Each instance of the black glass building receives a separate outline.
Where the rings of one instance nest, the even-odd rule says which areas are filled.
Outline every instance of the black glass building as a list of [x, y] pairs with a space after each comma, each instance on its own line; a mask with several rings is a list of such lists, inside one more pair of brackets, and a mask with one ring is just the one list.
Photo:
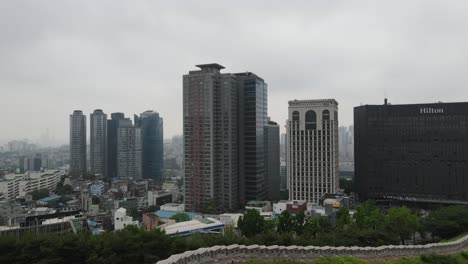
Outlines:
[[354, 108], [355, 156], [355, 189], [360, 199], [375, 198], [388, 198], [406, 201], [439, 202], [464, 201], [468, 200], [468, 103], [447, 103], [396, 105], [391, 105], [386, 103], [382, 105], [365, 105]]
[[124, 113], [111, 113], [111, 119], [107, 121], [107, 174], [108, 180], [112, 179], [117, 177], [117, 171], [118, 163], [117, 165], [118, 147], [118, 129], [120, 124], [125, 118]]
[[239, 157], [240, 203], [242, 205], [249, 201], [258, 200], [265, 200], [267, 197], [266, 161], [265, 144], [265, 127], [268, 123], [267, 114], [267, 84], [263, 79], [251, 72], [239, 73], [235, 74], [238, 82], [239, 104], [238, 123], [239, 121]]
[[139, 115], [141, 117], [135, 116], [135, 125], [141, 128], [143, 153], [142, 158], [142, 164], [143, 178], [148, 179], [152, 179], [162, 183], [163, 175], [163, 120], [157, 112], [149, 110]]

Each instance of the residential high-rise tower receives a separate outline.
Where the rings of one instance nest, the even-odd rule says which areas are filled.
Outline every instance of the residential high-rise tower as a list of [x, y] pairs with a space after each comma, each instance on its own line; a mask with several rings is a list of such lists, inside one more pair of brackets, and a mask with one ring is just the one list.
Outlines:
[[70, 170], [69, 172], [72, 177], [78, 177], [86, 173], [87, 169], [86, 162], [86, 117], [81, 110], [75, 110], [71, 116], [70, 114]]
[[267, 124], [267, 85], [263, 79], [251, 72], [237, 73], [221, 73], [223, 66], [215, 64], [196, 65], [201, 69], [183, 76], [184, 114], [184, 162], [185, 202], [187, 210], [202, 210], [208, 207], [219, 209], [236, 209], [250, 201], [267, 199], [268, 194], [267, 169], [265, 142], [265, 131]]
[[132, 125], [131, 119], [127, 118], [126, 119], [120, 120], [118, 129], [117, 130], [117, 178], [125, 178], [142, 179], [142, 144], [141, 129]]
[[107, 115], [100, 109], [96, 109], [90, 116], [90, 172], [94, 175], [99, 175], [103, 176], [106, 175], [107, 165], [106, 161], [107, 145]]
[[184, 164], [185, 202], [186, 210], [203, 210], [209, 207], [216, 209], [225, 208], [237, 208], [239, 204], [238, 157], [237, 113], [238, 103], [237, 83], [236, 76], [232, 74], [219, 72], [225, 68], [218, 64], [197, 65], [201, 70], [191, 71], [183, 77], [183, 118], [184, 140]]

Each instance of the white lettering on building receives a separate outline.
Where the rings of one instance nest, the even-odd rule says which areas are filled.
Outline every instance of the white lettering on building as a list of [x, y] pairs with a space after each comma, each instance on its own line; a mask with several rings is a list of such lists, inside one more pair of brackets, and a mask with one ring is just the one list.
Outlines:
[[420, 108], [420, 114], [440, 114], [444, 113], [444, 109], [426, 108]]

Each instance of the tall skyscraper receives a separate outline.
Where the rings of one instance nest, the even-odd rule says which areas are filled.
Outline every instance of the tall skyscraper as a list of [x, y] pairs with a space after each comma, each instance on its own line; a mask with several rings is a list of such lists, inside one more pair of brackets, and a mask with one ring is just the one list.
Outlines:
[[354, 131], [353, 126], [345, 127], [340, 125], [339, 130], [339, 153], [340, 161], [353, 161], [354, 159], [354, 137], [353, 135]]
[[265, 150], [266, 160], [265, 158], [266, 166], [267, 195], [268, 200], [280, 200], [280, 135], [280, 130], [279, 125], [275, 122], [269, 121], [265, 128]]
[[127, 118], [126, 119], [120, 120], [118, 129], [117, 138], [117, 178], [125, 178], [142, 179], [142, 144], [141, 129], [132, 125], [131, 119]]
[[186, 208], [190, 210], [198, 210], [210, 207], [229, 209], [235, 209], [249, 201], [266, 199], [268, 194], [265, 143], [265, 127], [267, 123], [267, 85], [263, 79], [251, 72], [239, 73], [220, 73], [224, 67], [218, 64], [203, 64], [198, 66], [200, 70], [190, 72], [183, 77], [184, 91], [184, 163], [185, 197]]
[[237, 117], [238, 103], [237, 78], [234, 74], [220, 72], [224, 67], [218, 64], [197, 65], [200, 69], [183, 76], [184, 165], [185, 203], [187, 210], [203, 210], [209, 207], [220, 208], [237, 208], [239, 204], [238, 155], [238, 136], [237, 131], [238, 121]]
[[146, 111], [139, 116], [141, 117], [135, 116], [135, 125], [141, 128], [143, 152], [142, 156], [143, 162], [142, 167], [143, 177], [146, 179], [153, 179], [161, 183], [163, 178], [163, 163], [164, 159], [163, 150], [163, 120], [156, 111]]
[[238, 113], [239, 122], [238, 126], [239, 136], [239, 172], [240, 202], [243, 206], [247, 201], [258, 200], [263, 200], [267, 198], [265, 137], [264, 130], [267, 123], [267, 85], [263, 79], [250, 72], [236, 74], [239, 97], [238, 102]]
[[355, 150], [355, 189], [359, 199], [378, 198], [401, 200], [408, 202], [420, 202], [453, 203], [453, 201], [468, 201], [468, 181], [467, 177], [468, 169], [468, 103], [441, 103], [393, 105], [386, 103], [382, 105], [362, 105], [354, 108]]
[[320, 197], [327, 193], [336, 193], [338, 190], [338, 103], [333, 99], [325, 99], [323, 100], [297, 100], [289, 101], [289, 112], [287, 124], [288, 152], [287, 166], [289, 194], [289, 200], [304, 200], [318, 205]]
[[81, 110], [75, 110], [71, 116], [70, 114], [70, 175], [73, 177], [78, 177], [86, 173], [87, 169], [86, 162], [86, 117]]
[[102, 110], [98, 109], [91, 114], [90, 119], [90, 171], [93, 175], [97, 175], [106, 176], [107, 165], [106, 161], [107, 155], [107, 116]]
[[128, 122], [128, 118], [126, 122], [123, 113], [111, 113], [111, 119], [107, 121], [107, 171], [106, 176], [109, 180], [117, 177], [117, 168], [118, 160], [117, 162], [118, 144], [118, 129], [121, 123]]

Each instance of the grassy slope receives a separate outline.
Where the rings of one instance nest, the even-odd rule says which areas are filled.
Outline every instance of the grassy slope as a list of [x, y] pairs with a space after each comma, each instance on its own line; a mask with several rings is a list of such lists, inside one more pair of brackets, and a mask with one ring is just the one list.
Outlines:
[[[414, 258], [404, 258], [397, 260], [383, 261], [375, 262], [371, 262], [355, 258], [346, 257], [328, 258], [323, 258], [319, 260], [312, 262], [307, 263], [320, 264], [468, 264], [468, 251], [460, 254], [446, 256], [436, 255], [426, 255]], [[306, 262], [282, 261], [275, 261], [271, 262], [265, 261], [252, 260], [247, 262], [247, 264], [265, 264], [269, 263], [276, 264], [303, 264]]]

